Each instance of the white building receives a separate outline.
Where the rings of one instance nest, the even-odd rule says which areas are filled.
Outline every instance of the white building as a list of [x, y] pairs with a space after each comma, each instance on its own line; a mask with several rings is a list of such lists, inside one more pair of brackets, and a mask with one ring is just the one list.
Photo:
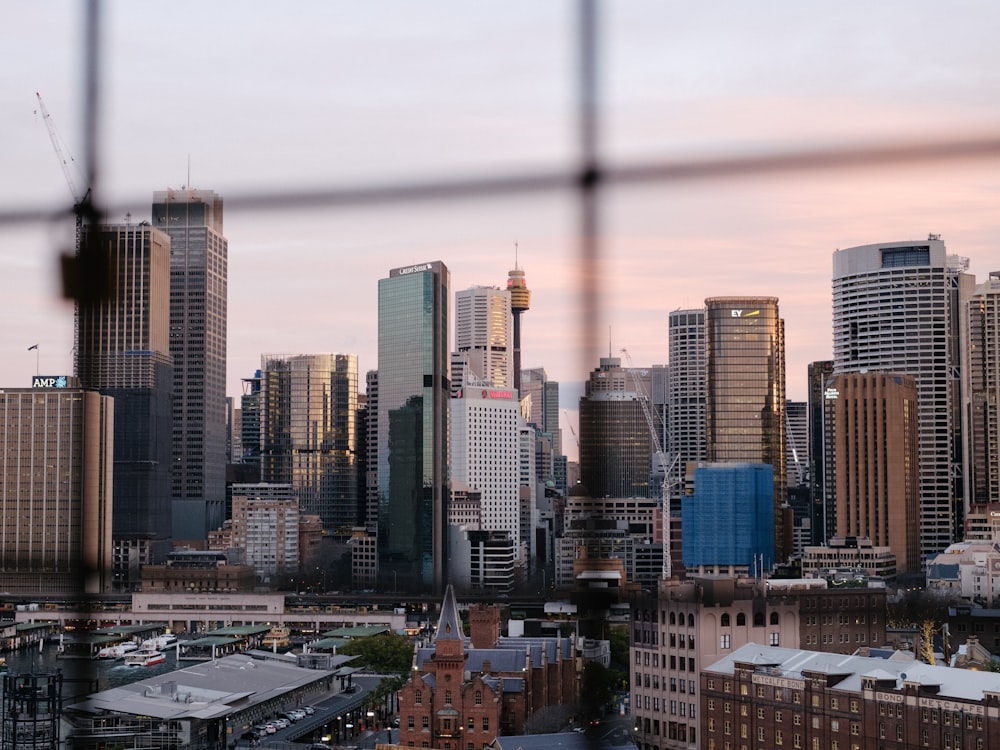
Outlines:
[[[480, 499], [480, 529], [486, 531], [504, 531], [520, 545], [522, 537], [522, 521], [521, 500], [523, 420], [520, 414], [516, 392], [511, 389], [496, 389], [477, 381], [468, 381], [451, 403], [451, 479], [464, 484], [471, 490], [478, 491]], [[519, 561], [525, 562], [527, 549], [518, 552]]]
[[962, 542], [951, 545], [928, 562], [927, 577], [927, 589], [955, 594], [971, 601], [975, 601], [993, 607], [1000, 603], [1000, 544], [993, 542]]
[[487, 381], [493, 389], [514, 389], [513, 364], [513, 322], [510, 293], [495, 287], [477, 286], [456, 293], [455, 322], [455, 345], [457, 353], [464, 357], [470, 372], [475, 378]]
[[963, 305], [974, 289], [975, 278], [967, 272], [968, 260], [947, 254], [944, 243], [934, 234], [926, 240], [873, 244], [837, 250], [833, 256], [833, 329], [835, 374], [883, 370], [908, 374], [915, 377], [918, 395], [918, 444], [919, 462], [921, 553], [925, 558], [941, 551], [954, 541], [957, 532], [955, 478], [962, 476], [959, 441], [953, 440], [960, 428], [959, 336]]
[[260, 483], [256, 484], [234, 484], [232, 495], [232, 545], [245, 550], [245, 561], [256, 568], [258, 574], [264, 578], [280, 573], [285, 574], [297, 572], [299, 565], [299, 499], [290, 485]]

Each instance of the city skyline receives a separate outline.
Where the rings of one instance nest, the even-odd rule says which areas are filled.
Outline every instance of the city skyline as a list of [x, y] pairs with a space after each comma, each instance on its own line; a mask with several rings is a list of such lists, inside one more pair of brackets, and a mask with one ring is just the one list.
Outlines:
[[[146, 6], [106, 5], [103, 199], [115, 205], [132, 205], [135, 222], [147, 218], [149, 192], [190, 183], [225, 197], [230, 253], [228, 395], [240, 396], [240, 383], [266, 351], [356, 353], [360, 373], [375, 368], [377, 282], [385, 269], [438, 257], [450, 267], [455, 290], [482, 283], [502, 287], [515, 261], [526, 273], [533, 300], [523, 319], [523, 369], [542, 367], [561, 385], [562, 409], [573, 412], [594, 358], [581, 350], [577, 221], [573, 195], [545, 194], [476, 201], [439, 201], [339, 211], [241, 209], [239, 197], [264, 187], [277, 194], [313, 186], [387, 183], [413, 178], [571, 168], [577, 145], [567, 123], [573, 112], [575, 6], [514, 4], [492, 17], [441, 2], [400, 30], [388, 31], [385, 11], [409, 12], [391, 3], [346, 13], [309, 2], [282, 14], [251, 6], [240, 33], [219, 33], [234, 9], [178, 5], [170, 18], [156, 17], [157, 37], [139, 43], [130, 31], [154, 20]], [[780, 152], [787, 149], [951, 136], [984, 131], [1000, 118], [1000, 98], [993, 96], [997, 54], [986, 32], [996, 8], [972, 2], [964, 15], [924, 3], [806, 12], [780, 3], [751, 11], [734, 4], [728, 13], [641, 3], [627, 9], [605, 6], [602, 95], [606, 108], [605, 156], [620, 163]], [[776, 295], [787, 323], [787, 396], [806, 399], [806, 363], [831, 358], [831, 256], [839, 246], [915, 240], [940, 232], [951, 254], [967, 256], [978, 281], [1000, 266], [1000, 230], [995, 219], [996, 163], [987, 160], [756, 176], [606, 191], [598, 341], [613, 351], [627, 347], [638, 366], [667, 363], [667, 314], [724, 295]], [[22, 63], [0, 82], [0, 119], [8, 136], [9, 182], [0, 188], [0, 205], [10, 209], [66, 206], [69, 197], [33, 97], [40, 90], [70, 154], [80, 157], [79, 8], [70, 2], [12, 11], [11, 27], [25, 30], [8, 48]], [[31, 375], [72, 373], [72, 307], [58, 298], [57, 255], [68, 246], [71, 222], [0, 227], [0, 319], [8, 333], [0, 343], [0, 386], [27, 386]], [[933, 49], [912, 42], [935, 29]], [[183, 22], [189, 11], [205, 21], [196, 29]], [[256, 61], [246, 44], [270, 50]]]

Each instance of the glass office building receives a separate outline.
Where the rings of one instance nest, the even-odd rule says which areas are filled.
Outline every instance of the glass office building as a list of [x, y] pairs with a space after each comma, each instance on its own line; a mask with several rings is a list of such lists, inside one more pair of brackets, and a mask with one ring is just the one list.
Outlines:
[[181, 540], [206, 539], [208, 531], [218, 528], [224, 519], [226, 447], [228, 430], [226, 415], [227, 312], [228, 245], [223, 233], [223, 198], [210, 190], [187, 188], [153, 192], [152, 225], [170, 236], [170, 351], [174, 365], [173, 404], [173, 454], [172, 491], [174, 506], [174, 538]]
[[[169, 351], [170, 240], [165, 234], [145, 224], [97, 225], [87, 230], [86, 241], [107, 259], [115, 286], [110, 298], [77, 307], [76, 371], [81, 386], [114, 398], [113, 536], [117, 544], [137, 549], [139, 560], [154, 562], [163, 559], [170, 548], [171, 526], [171, 464], [173, 368]], [[128, 590], [136, 586], [127, 566], [115, 566], [115, 589]]]
[[777, 297], [717, 297], [706, 299], [707, 389], [706, 427], [708, 460], [714, 462], [767, 463], [773, 468], [775, 560], [781, 562], [789, 554], [791, 539], [785, 536], [782, 508], [786, 505], [785, 458], [785, 360], [784, 321], [779, 317]]
[[358, 495], [358, 457], [357, 432], [358, 372], [356, 355], [326, 354], [307, 355], [263, 355], [261, 364], [260, 397], [261, 452], [261, 482], [290, 485], [297, 496], [303, 513], [319, 515], [326, 530], [347, 532], [363, 520]]
[[379, 311], [377, 427], [379, 576], [381, 584], [440, 592], [444, 585], [447, 546], [446, 511], [449, 484], [448, 465], [449, 348], [448, 344], [450, 275], [445, 264], [435, 261], [391, 270], [388, 277], [379, 280]]

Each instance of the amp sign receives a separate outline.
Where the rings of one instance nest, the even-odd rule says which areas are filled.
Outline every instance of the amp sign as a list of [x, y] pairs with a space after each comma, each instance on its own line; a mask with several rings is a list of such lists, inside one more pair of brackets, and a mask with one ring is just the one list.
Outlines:
[[67, 376], [43, 376], [37, 375], [32, 377], [32, 388], [68, 388], [68, 383]]

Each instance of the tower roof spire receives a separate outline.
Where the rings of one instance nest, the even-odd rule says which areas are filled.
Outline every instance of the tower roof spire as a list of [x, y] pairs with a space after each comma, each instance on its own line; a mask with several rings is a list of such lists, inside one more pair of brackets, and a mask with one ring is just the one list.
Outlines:
[[441, 613], [434, 642], [446, 640], [456, 640], [464, 642], [465, 638], [462, 627], [454, 592], [453, 586], [448, 583], [442, 605]]

